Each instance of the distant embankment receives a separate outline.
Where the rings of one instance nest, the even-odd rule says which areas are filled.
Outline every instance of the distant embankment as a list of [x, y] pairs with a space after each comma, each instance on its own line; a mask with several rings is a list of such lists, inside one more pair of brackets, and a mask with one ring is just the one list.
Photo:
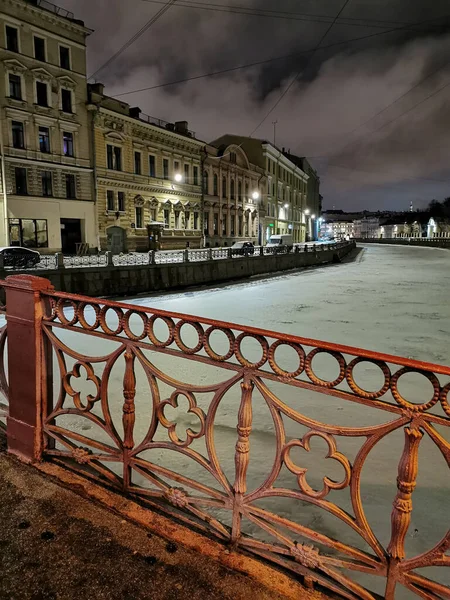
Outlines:
[[389, 244], [413, 246], [425, 246], [441, 248], [450, 248], [450, 238], [373, 238], [367, 239], [359, 238], [355, 238], [355, 242], [362, 243]]

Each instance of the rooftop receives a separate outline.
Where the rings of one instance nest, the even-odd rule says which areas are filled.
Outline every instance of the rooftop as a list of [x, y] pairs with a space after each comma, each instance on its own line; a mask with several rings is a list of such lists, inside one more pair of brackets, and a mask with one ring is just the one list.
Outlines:
[[52, 3], [45, 0], [27, 0], [27, 2], [45, 10], [52, 12], [57, 15], [65, 18], [73, 20], [74, 18], [74, 13], [71, 12]]

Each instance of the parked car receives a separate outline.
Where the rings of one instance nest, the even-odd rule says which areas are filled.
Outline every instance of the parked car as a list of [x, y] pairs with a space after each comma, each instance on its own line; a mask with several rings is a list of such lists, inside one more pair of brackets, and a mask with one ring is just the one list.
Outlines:
[[11, 247], [0, 247], [0, 254], [3, 258], [3, 264], [5, 268], [14, 268], [18, 269], [23, 268], [23, 269], [35, 267], [41, 260], [41, 256], [39, 252], [31, 249], [15, 246]]
[[231, 247], [232, 255], [253, 255], [255, 250], [253, 242], [249, 241], [241, 241], [234, 243]]

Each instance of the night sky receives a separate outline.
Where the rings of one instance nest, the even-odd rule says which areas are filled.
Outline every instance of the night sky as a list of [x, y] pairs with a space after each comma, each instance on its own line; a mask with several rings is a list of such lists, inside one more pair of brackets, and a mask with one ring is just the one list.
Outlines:
[[[277, 121], [276, 144], [308, 158], [321, 174], [324, 208], [384, 210], [407, 210], [411, 201], [419, 209], [431, 200], [450, 196], [450, 6], [447, 0], [350, 0], [340, 18], [321, 43], [324, 47], [364, 36], [373, 37], [316, 51], [313, 56], [303, 51], [316, 47], [346, 0], [179, 0], [156, 23], [94, 79], [105, 84], [108, 96], [268, 59], [289, 56], [273, 62], [224, 74], [119, 97], [150, 115], [170, 121], [186, 119], [199, 138], [208, 141], [224, 133], [251, 134], [299, 71], [300, 75], [286, 95], [253, 136], [273, 141], [273, 121]], [[93, 73], [165, 5], [163, 0], [55, 0], [95, 31], [88, 40], [88, 75]], [[229, 7], [274, 11], [263, 16], [236, 14]], [[413, 87], [409, 94], [387, 107]], [[383, 35], [373, 34], [404, 27]]]

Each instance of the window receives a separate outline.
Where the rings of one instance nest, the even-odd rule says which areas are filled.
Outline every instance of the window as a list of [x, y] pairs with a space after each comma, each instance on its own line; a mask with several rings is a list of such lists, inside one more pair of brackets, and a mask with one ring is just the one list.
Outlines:
[[230, 231], [231, 236], [234, 236], [235, 234], [235, 217], [236, 216], [232, 215], [230, 221], [231, 229], [231, 233]]
[[60, 66], [65, 69], [70, 70], [71, 66], [70, 65], [70, 52], [69, 48], [62, 46], [61, 45], [59, 49], [60, 53]]
[[53, 195], [52, 182], [52, 175], [51, 171], [43, 171], [41, 175], [42, 185], [42, 195], [46, 197], [49, 197]]
[[225, 236], [226, 236], [227, 230], [227, 218], [225, 215], [222, 219], [222, 235]]
[[209, 214], [208, 212], [204, 212], [204, 231], [205, 235], [209, 235]]
[[188, 210], [185, 214], [185, 229], [189, 229], [190, 227], [191, 214]]
[[118, 194], [118, 208], [119, 212], [125, 212], [125, 193], [121, 191], [119, 191]]
[[185, 183], [189, 183], [190, 173], [190, 168], [188, 164], [185, 164], [184, 167], [184, 175]]
[[141, 175], [141, 153], [136, 151], [134, 153], [134, 170], [135, 174]]
[[107, 210], [109, 211], [113, 211], [115, 210], [115, 206], [114, 191], [110, 190], [107, 190]]
[[71, 132], [63, 132], [63, 151], [65, 156], [73, 157], [74, 155], [74, 148], [73, 133]]
[[180, 168], [179, 161], [174, 161], [174, 171], [175, 173], [179, 172]]
[[218, 178], [217, 174], [214, 174], [213, 181], [213, 194], [214, 196], [218, 196]]
[[199, 185], [198, 176], [198, 168], [199, 167], [195, 166], [193, 168], [193, 184], [195, 185]]
[[236, 153], [234, 152], [230, 152], [230, 162], [234, 164], [236, 164]]
[[169, 160], [167, 159], [163, 159], [163, 178], [165, 179], [169, 179]]
[[244, 217], [240, 216], [238, 218], [238, 235], [241, 236], [242, 236], [242, 232], [243, 218]]
[[66, 174], [65, 176], [66, 188], [66, 197], [69, 199], [76, 199], [76, 182], [75, 175], [73, 174]]
[[226, 179], [227, 178], [223, 177], [222, 182], [222, 197], [226, 198], [227, 196], [227, 184]]
[[61, 99], [62, 111], [66, 113], [72, 113], [72, 95], [71, 91], [63, 88], [61, 90]]
[[121, 148], [116, 146], [107, 145], [107, 168], [113, 170], [121, 171]]
[[248, 200], [249, 198], [249, 186], [247, 182], [245, 185], [245, 199]]
[[[209, 192], [209, 176], [207, 171], [204, 171], [203, 176], [203, 188], [204, 194], [208, 194]], [[194, 179], [195, 177], [195, 172], [196, 166], [194, 169]]]
[[22, 100], [21, 79], [20, 75], [9, 74], [9, 97], [18, 100]]
[[39, 81], [37, 81], [36, 84], [36, 95], [37, 105], [45, 107], [48, 107], [48, 103], [47, 84]]
[[199, 215], [198, 212], [194, 212], [194, 227], [193, 227], [196, 231], [199, 227], [199, 222], [198, 224], [199, 219]]
[[22, 149], [25, 147], [24, 142], [24, 126], [22, 122], [12, 121], [12, 139], [13, 147], [16, 148]]
[[34, 55], [37, 60], [44, 61], [45, 63], [46, 59], [45, 44], [45, 40], [42, 38], [35, 36], [34, 37]]
[[156, 177], [156, 161], [155, 156], [151, 155], [149, 157], [149, 176], [152, 177]]
[[15, 170], [15, 179], [16, 195], [27, 195], [28, 191], [27, 190], [27, 172], [26, 168], [16, 167]]
[[230, 191], [231, 199], [235, 199], [235, 183], [233, 179], [231, 180]]
[[181, 215], [180, 211], [175, 211], [175, 229], [181, 229]]
[[238, 183], [238, 199], [241, 200], [242, 200], [242, 183], [240, 180]]
[[143, 227], [143, 207], [137, 206], [135, 208], [135, 220], [136, 228], [138, 229], [142, 229]]
[[50, 135], [49, 128], [40, 126], [39, 129], [39, 148], [40, 152], [45, 153], [50, 153]]
[[164, 212], [164, 224], [165, 228], [169, 228], [170, 224], [170, 211], [169, 209], [165, 209]]
[[217, 235], [218, 233], [218, 229], [219, 217], [218, 213], [214, 213], [214, 222], [213, 220], [214, 228], [213, 235]]
[[48, 247], [47, 220], [23, 219], [9, 219], [9, 226], [11, 245], [32, 248], [44, 248]]
[[19, 52], [18, 34], [18, 30], [14, 27], [6, 25], [6, 43], [7, 49], [13, 52]]

